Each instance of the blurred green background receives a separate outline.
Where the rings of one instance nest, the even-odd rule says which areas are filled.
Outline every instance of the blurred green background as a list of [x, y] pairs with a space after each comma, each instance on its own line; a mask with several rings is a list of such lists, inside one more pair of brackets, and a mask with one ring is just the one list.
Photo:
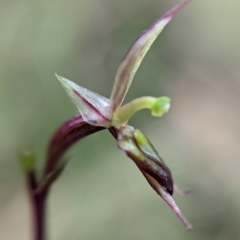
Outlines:
[[[62, 176], [53, 187], [48, 204], [48, 230], [49, 240], [90, 240], [94, 239], [117, 240], [199, 239], [204, 240], [240, 239], [239, 225], [240, 221], [240, 195], [239, 190], [240, 170], [240, 79], [240, 55], [239, 51], [240, 35], [239, 27], [240, 17], [240, 0], [223, 1], [212, 0], [210, 1], [194, 1], [175, 17], [157, 40], [143, 62], [136, 76], [125, 101], [144, 95], [160, 96], [165, 95], [172, 98], [172, 107], [169, 113], [160, 119], [152, 118], [147, 111], [139, 112], [129, 123], [142, 130], [152, 141], [172, 171], [176, 183], [183, 188], [192, 188], [196, 191], [190, 196], [175, 196], [176, 201], [194, 227], [192, 231], [186, 231], [174, 214], [150, 187], [132, 161], [117, 149], [115, 141], [107, 131], [102, 131], [76, 144], [66, 155], [73, 157]], [[18, 150], [29, 145], [34, 147], [38, 157], [38, 169], [42, 168], [47, 143], [50, 137], [60, 124], [78, 112], [67, 96], [54, 76], [55, 72], [81, 85], [108, 97], [111, 91], [116, 70], [128, 48], [138, 35], [158, 17], [180, 1], [174, 0], [124, 0], [120, 1], [100, 0], [41, 0], [0, 0], [0, 130], [1, 134], [0, 155], [0, 240], [31, 240], [31, 227], [30, 212], [24, 179], [16, 157]]]

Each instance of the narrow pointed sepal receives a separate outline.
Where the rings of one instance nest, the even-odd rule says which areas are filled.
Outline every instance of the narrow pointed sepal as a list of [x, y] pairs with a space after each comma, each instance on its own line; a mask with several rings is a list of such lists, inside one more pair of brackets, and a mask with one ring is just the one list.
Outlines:
[[113, 111], [121, 105], [128, 90], [134, 77], [136, 72], [149, 49], [155, 40], [162, 31], [166, 25], [170, 22], [174, 15], [192, 0], [186, 0], [181, 3], [177, 5], [152, 24], [149, 28], [144, 31], [140, 36], [133, 44], [128, 51], [118, 69], [115, 79], [114, 87], [113, 88], [110, 99], [111, 103], [111, 107]]
[[137, 130], [132, 127], [128, 125], [120, 128], [111, 128], [109, 129], [112, 134], [116, 139], [118, 144], [118, 147], [126, 153], [128, 157], [130, 157], [141, 171], [145, 172], [151, 176], [163, 187], [164, 187], [169, 194], [173, 194], [173, 182], [170, 170], [163, 161], [147, 138], [138, 130]]
[[143, 174], [148, 182], [152, 187], [163, 199], [173, 211], [177, 216], [183, 224], [187, 230], [188, 230], [192, 229], [192, 225], [190, 224], [177, 205], [171, 194], [168, 193], [165, 188], [161, 186], [158, 182], [148, 174], [142, 171]]
[[109, 129], [112, 134], [116, 139], [118, 143], [118, 147], [126, 153], [128, 157], [132, 159], [144, 176], [150, 185], [163, 199], [175, 213], [187, 229], [191, 229], [193, 227], [191, 225], [184, 216], [175, 202], [172, 196], [173, 192], [173, 182], [170, 170], [158, 154], [148, 139], [139, 131], [130, 126], [126, 126], [119, 129], [115, 128], [111, 128]]
[[73, 82], [67, 79], [56, 74], [55, 74], [57, 78], [60, 82], [62, 86], [74, 104], [75, 104], [84, 120], [86, 122], [92, 125], [96, 126], [109, 127], [112, 116], [112, 112], [110, 108], [109, 107], [109, 99], [105, 98], [105, 97], [98, 94], [80, 86]]

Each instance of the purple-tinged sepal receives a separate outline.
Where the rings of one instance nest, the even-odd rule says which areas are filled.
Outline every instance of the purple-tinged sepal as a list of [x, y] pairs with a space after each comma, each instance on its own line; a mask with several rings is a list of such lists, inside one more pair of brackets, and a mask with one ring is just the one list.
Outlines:
[[86, 122], [92, 125], [96, 126], [109, 127], [113, 113], [109, 106], [110, 100], [94, 92], [82, 87], [71, 81], [67, 79], [56, 74], [55, 74], [57, 78], [60, 82], [62, 86], [74, 104], [75, 104], [84, 120]]
[[157, 192], [157, 194], [161, 196], [162, 198], [174, 212], [180, 220], [187, 230], [188, 230], [192, 229], [192, 225], [190, 224], [177, 205], [175, 201], [170, 193], [166, 191], [166, 189], [161, 185], [151, 176], [145, 172], [140, 169], [148, 182], [153, 189]]
[[148, 182], [153, 189], [157, 192], [176, 214], [187, 229], [191, 229], [193, 227], [191, 225], [184, 216], [175, 202], [172, 196], [174, 188], [172, 177], [170, 170], [159, 155], [149, 140], [138, 130], [128, 125], [120, 128], [111, 128], [109, 129], [112, 134], [116, 139], [118, 144], [118, 147], [126, 153], [134, 162], [145, 177]]
[[188, 4], [192, 0], [186, 0], [172, 8], [171, 10], [166, 13], [160, 18], [155, 21], [150, 27], [146, 29], [132, 45], [126, 54], [121, 64], [118, 69], [115, 79], [114, 86], [110, 97], [111, 105], [112, 110], [114, 111], [121, 105], [128, 90], [135, 75], [135, 74], [139, 67], [143, 59], [153, 43], [168, 23], [171, 21], [175, 14]]

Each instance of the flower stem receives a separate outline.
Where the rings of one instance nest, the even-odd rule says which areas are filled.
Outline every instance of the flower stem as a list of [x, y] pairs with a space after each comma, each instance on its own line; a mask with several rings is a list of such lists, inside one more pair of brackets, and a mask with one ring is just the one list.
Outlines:
[[33, 231], [33, 239], [36, 240], [46, 240], [46, 234], [45, 236], [46, 231], [45, 228], [46, 224], [45, 220], [46, 204], [47, 190], [46, 190], [39, 192], [36, 191], [38, 187], [34, 170], [31, 170], [26, 173], [27, 186], [32, 209], [32, 213]]
[[44, 196], [40, 195], [34, 199], [34, 212], [33, 214], [35, 227], [34, 228], [34, 240], [46, 240], [46, 234], [45, 236], [46, 231], [46, 227], [45, 214], [46, 210], [45, 207], [46, 199]]

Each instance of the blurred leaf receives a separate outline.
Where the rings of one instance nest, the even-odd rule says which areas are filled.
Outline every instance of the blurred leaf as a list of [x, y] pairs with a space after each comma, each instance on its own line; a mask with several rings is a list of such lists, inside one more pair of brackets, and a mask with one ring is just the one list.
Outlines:
[[19, 161], [21, 166], [23, 170], [27, 172], [33, 170], [35, 166], [36, 160], [36, 159], [35, 155], [31, 149], [28, 149], [24, 151], [19, 154]]

